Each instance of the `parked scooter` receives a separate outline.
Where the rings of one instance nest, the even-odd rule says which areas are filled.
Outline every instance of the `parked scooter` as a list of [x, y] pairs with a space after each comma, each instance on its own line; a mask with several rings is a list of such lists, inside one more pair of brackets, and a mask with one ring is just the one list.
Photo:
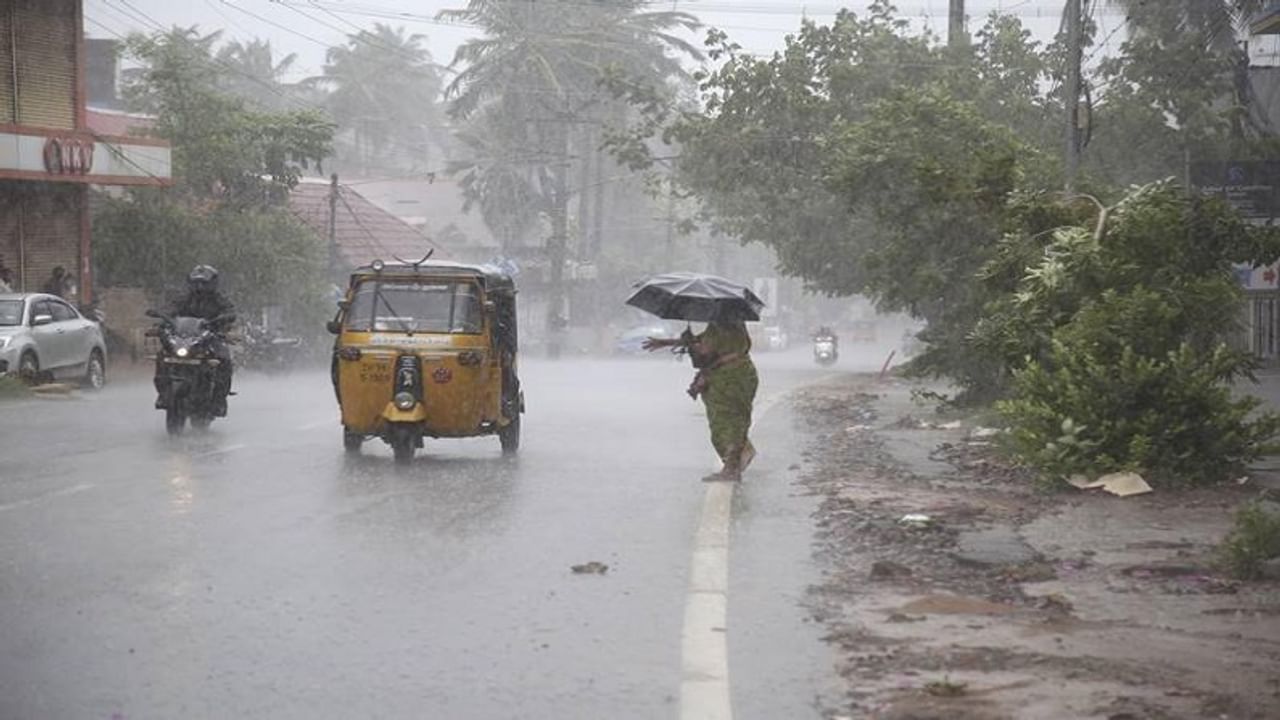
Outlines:
[[150, 309], [146, 314], [161, 321], [147, 333], [160, 339], [160, 348], [157, 355], [156, 382], [159, 395], [157, 407], [166, 411], [166, 429], [172, 435], [180, 434], [189, 418], [193, 428], [206, 429], [215, 418], [225, 415], [226, 399], [229, 387], [220, 383], [223, 359], [218, 356], [217, 347], [225, 341], [221, 329], [234, 318], [219, 318], [212, 320], [190, 317], [170, 317]]
[[301, 338], [282, 335], [259, 326], [246, 325], [240, 341], [237, 363], [240, 367], [267, 372], [280, 372], [297, 367], [305, 348]]

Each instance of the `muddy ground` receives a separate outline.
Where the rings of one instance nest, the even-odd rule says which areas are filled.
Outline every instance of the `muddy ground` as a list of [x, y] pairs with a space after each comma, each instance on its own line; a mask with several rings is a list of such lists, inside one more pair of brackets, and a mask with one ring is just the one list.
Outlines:
[[[1258, 470], [1246, 482], [1202, 490], [1119, 498], [1094, 491], [1049, 492], [1000, 462], [988, 438], [974, 438], [974, 421], [956, 423], [913, 401], [910, 384], [856, 376], [800, 392], [793, 401], [812, 440], [799, 473], [801, 490], [819, 495], [817, 553], [825, 569], [824, 580], [808, 594], [813, 618], [827, 627], [827, 640], [837, 648], [848, 692], [842, 707], [828, 708], [830, 717], [937, 720], [1102, 718], [1113, 720], [1171, 718], [1280, 718], [1280, 584], [1234, 582], [1215, 568], [1215, 550], [1240, 504], [1280, 486], [1276, 474]], [[903, 522], [912, 513], [929, 518]]]

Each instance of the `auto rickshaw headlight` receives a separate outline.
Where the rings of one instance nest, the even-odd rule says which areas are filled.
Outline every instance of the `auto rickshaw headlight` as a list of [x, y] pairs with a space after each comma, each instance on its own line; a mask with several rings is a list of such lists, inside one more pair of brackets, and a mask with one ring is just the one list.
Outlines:
[[384, 269], [385, 265], [383, 261], [379, 259], [374, 259], [371, 264], [371, 268], [376, 272], [380, 272]]
[[180, 347], [175, 350], [175, 355], [180, 358], [184, 358], [188, 356], [190, 352], [188, 348], [184, 347]]
[[412, 410], [417, 403], [416, 399], [410, 392], [399, 392], [394, 396], [393, 401], [397, 408], [405, 411]]

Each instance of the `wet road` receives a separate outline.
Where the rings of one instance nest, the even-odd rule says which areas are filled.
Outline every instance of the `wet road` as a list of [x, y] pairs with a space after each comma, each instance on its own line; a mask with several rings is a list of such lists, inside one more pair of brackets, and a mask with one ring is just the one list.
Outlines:
[[[147, 386], [114, 385], [95, 397], [0, 404], [0, 718], [659, 718], [679, 716], [682, 624], [692, 548], [705, 487], [697, 478], [715, 468], [700, 408], [683, 395], [688, 366], [648, 359], [524, 364], [528, 411], [519, 458], [502, 459], [495, 438], [431, 442], [410, 469], [397, 469], [381, 442], [369, 442], [360, 457], [344, 456], [331, 391], [323, 373], [240, 378], [229, 418], [203, 433], [169, 440]], [[779, 403], [756, 424], [760, 456], [733, 500], [727, 633], [734, 718], [816, 718], [815, 698], [830, 688], [831, 662], [799, 602], [814, 573], [809, 557], [811, 499], [792, 496], [790, 484], [800, 447], [785, 403]], [[823, 376], [797, 350], [788, 356], [761, 356], [763, 400]], [[611, 566], [605, 576], [574, 576], [568, 566], [595, 560]]]

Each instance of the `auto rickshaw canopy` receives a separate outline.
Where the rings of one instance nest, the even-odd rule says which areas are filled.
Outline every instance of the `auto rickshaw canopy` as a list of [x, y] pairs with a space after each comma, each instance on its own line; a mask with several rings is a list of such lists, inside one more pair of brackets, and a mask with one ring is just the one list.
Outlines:
[[514, 280], [510, 275], [494, 265], [486, 264], [470, 264], [447, 261], [429, 260], [418, 264], [399, 262], [387, 263], [376, 260], [367, 265], [357, 268], [351, 275], [351, 285], [372, 279], [383, 277], [405, 278], [419, 276], [438, 278], [465, 278], [478, 280], [487, 293], [514, 295], [516, 291]]

